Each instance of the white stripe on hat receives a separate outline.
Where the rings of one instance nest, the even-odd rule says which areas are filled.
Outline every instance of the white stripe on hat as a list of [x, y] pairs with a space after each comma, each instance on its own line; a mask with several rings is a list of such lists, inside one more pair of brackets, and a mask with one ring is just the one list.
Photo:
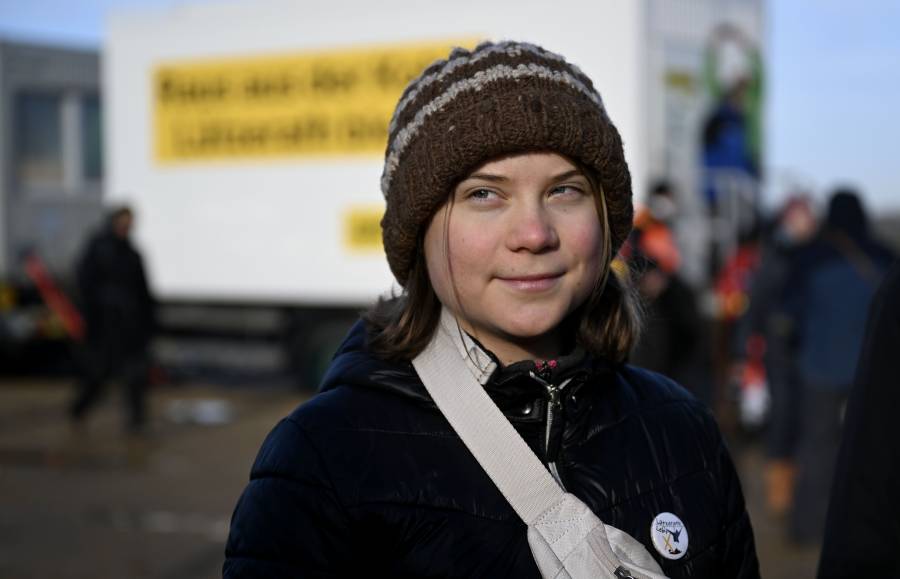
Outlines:
[[509, 41], [505, 41], [482, 48], [478, 47], [472, 53], [464, 52], [461, 56], [454, 57], [457, 49], [452, 52], [445, 66], [439, 71], [420, 78], [413, 89], [403, 97], [396, 107], [389, 126], [389, 132], [394, 132], [398, 118], [403, 111], [426, 87], [435, 82], [442, 80], [459, 68], [467, 64], [474, 64], [494, 54], [506, 52], [511, 57], [520, 56], [523, 50], [544, 58], [565, 64], [579, 74], [583, 74], [578, 67], [566, 62], [562, 56], [551, 52], [533, 44]]
[[585, 95], [601, 109], [605, 111], [602, 100], [598, 93], [590, 89], [582, 82], [567, 71], [558, 71], [533, 63], [512, 66], [503, 64], [475, 72], [471, 77], [460, 80], [451, 85], [441, 94], [420, 108], [413, 119], [402, 129], [397, 134], [391, 142], [389, 148], [389, 153], [385, 161], [381, 184], [383, 194], [387, 195], [394, 173], [399, 165], [400, 157], [413, 139], [428, 117], [440, 110], [462, 93], [470, 91], [479, 91], [492, 82], [503, 80], [526, 78], [538, 78], [563, 84], [575, 89]]

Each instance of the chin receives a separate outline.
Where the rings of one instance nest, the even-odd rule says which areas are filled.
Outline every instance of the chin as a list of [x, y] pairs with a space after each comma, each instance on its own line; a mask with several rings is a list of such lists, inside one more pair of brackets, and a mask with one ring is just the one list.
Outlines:
[[505, 323], [501, 324], [501, 329], [512, 337], [520, 339], [536, 339], [544, 335], [557, 329], [564, 319], [564, 315], [555, 315], [551, 313], [537, 313], [524, 316], [520, 316], [512, 315], [506, 318]]

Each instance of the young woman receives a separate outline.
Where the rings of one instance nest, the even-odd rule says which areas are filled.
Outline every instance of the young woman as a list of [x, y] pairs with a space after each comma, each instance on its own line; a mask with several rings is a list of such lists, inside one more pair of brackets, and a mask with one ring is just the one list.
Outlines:
[[225, 577], [539, 577], [523, 524], [434, 404], [410, 362], [431, 342], [440, 323], [456, 331], [469, 370], [562, 487], [588, 505], [597, 516], [643, 543], [669, 577], [758, 577], [752, 533], [734, 468], [710, 412], [671, 380], [624, 364], [639, 331], [636, 307], [624, 281], [610, 266], [632, 224], [630, 179], [619, 136], [589, 78], [561, 57], [532, 45], [508, 42], [455, 51], [408, 85], [391, 122], [382, 186], [388, 204], [382, 224], [387, 261], [404, 290], [400, 297], [381, 301], [349, 332], [316, 396], [280, 423], [265, 441], [234, 515], [224, 571]]

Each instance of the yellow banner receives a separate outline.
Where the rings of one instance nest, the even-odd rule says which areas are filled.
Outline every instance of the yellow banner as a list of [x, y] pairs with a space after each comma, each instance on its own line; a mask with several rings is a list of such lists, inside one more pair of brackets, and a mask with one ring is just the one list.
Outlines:
[[161, 162], [181, 162], [223, 159], [227, 160], [316, 155], [380, 155], [384, 153], [391, 114], [406, 84], [437, 58], [446, 58], [452, 46], [473, 46], [474, 40], [393, 46], [307, 54], [167, 63], [154, 70], [154, 114], [156, 159]]
[[384, 205], [359, 205], [349, 207], [343, 214], [343, 240], [345, 249], [354, 252], [364, 252], [383, 251], [382, 234], [380, 222], [384, 212]]

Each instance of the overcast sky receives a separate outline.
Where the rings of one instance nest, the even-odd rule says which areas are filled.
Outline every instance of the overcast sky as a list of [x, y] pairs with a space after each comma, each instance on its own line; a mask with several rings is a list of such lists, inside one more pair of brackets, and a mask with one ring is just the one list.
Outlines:
[[[861, 0], [853, 4], [842, 0], [766, 0], [766, 17], [768, 24], [766, 44], [768, 72], [767, 85], [766, 157], [774, 196], [792, 182], [809, 185], [817, 196], [824, 196], [833, 185], [848, 183], [859, 185], [873, 207], [900, 210], [900, 151], [897, 144], [900, 128], [900, 4], [893, 0]], [[104, 14], [113, 6], [179, 4], [178, 0], [0, 0], [0, 36], [98, 48], [102, 41]]]

